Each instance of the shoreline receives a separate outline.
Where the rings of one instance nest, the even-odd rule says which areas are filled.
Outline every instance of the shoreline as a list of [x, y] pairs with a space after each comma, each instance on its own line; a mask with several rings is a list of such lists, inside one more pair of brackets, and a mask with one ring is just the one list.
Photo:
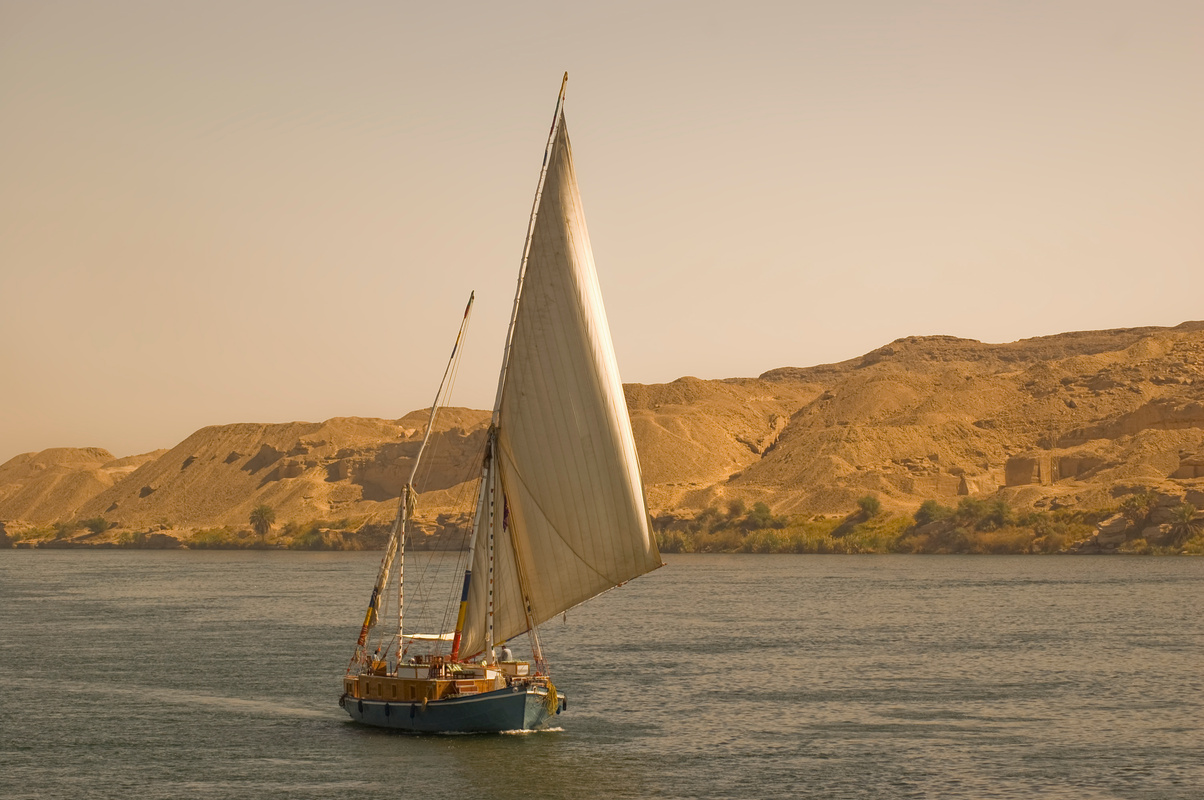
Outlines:
[[[854, 550], [801, 551], [783, 550], [742, 550], [662, 551], [662, 555], [815, 556], [960, 556], [983, 557], [1024, 556], [1033, 557], [1068, 556], [1131, 556], [1142, 557], [1199, 556], [1204, 554], [1186, 549], [1156, 548], [1143, 550], [1096, 549], [1041, 551], [939, 552], [858, 549]], [[278, 544], [251, 546], [190, 546], [185, 542], [137, 544], [111, 542], [81, 542], [65, 540], [33, 541], [25, 540], [6, 545], [0, 544], [0, 550], [41, 551], [75, 551], [94, 550], [115, 551], [238, 552], [281, 553], [322, 552], [384, 552], [385, 547], [296, 547]], [[466, 553], [466, 548], [407, 547], [409, 552], [446, 552]]]
[[[1204, 514], [1197, 505], [1204, 497], [1196, 490], [1179, 493], [1145, 492], [1127, 495], [1118, 505], [1104, 508], [1060, 507], [1056, 509], [1023, 511], [1011, 507], [1005, 500], [964, 497], [953, 507], [928, 499], [911, 515], [886, 512], [872, 494], [859, 498], [858, 509], [843, 516], [777, 516], [761, 501], [749, 507], [741, 500], [731, 500], [724, 509], [712, 505], [698, 512], [672, 512], [650, 517], [650, 529], [660, 553], [825, 554], [1013, 555], [1204, 555]], [[100, 517], [39, 527], [20, 522], [0, 522], [0, 549], [61, 549], [369, 551], [385, 550], [393, 525], [348, 519], [289, 522], [277, 527], [269, 523], [253, 530], [242, 526], [191, 528], [163, 522], [143, 528], [128, 529]], [[411, 551], [463, 552], [468, 542], [466, 519], [440, 517], [434, 525], [422, 524], [406, 535], [406, 548]]]

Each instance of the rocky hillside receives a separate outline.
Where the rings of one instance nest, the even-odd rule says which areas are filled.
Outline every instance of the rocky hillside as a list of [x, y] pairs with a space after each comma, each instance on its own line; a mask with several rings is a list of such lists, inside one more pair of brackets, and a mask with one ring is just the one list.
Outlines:
[[[190, 527], [245, 524], [253, 507], [265, 503], [275, 510], [278, 520], [351, 519], [361, 522], [392, 521], [401, 487], [411, 472], [429, 414], [418, 410], [398, 420], [335, 418], [322, 423], [238, 424], [206, 427], [80, 505], [74, 514], [82, 518], [101, 516], [129, 526], [145, 526], [157, 523]], [[440, 412], [418, 481], [425, 493], [421, 504], [428, 517], [460, 509], [471, 500], [471, 489], [480, 467], [473, 465], [483, 451], [488, 412], [450, 407]]]
[[1168, 481], [1192, 481], [1204, 471], [1204, 323], [1192, 322], [1172, 328], [1147, 328], [1071, 333], [995, 345], [947, 337], [909, 337], [845, 363], [801, 369], [776, 369], [761, 379], [790, 386], [822, 384], [826, 390], [794, 413], [772, 447], [745, 471], [727, 480], [723, 491], [765, 500], [780, 512], [837, 511], [849, 508], [857, 495], [874, 493], [887, 505], [911, 509], [920, 499], [1000, 492], [1020, 508], [1052, 502], [1102, 504], [1132, 485], [1156, 488]]
[[164, 455], [165, 450], [117, 459], [108, 451], [98, 448], [52, 448], [40, 452], [19, 455], [0, 466], [0, 521], [7, 519], [47, 522], [71, 518], [94, 497], [121, 482], [139, 467]]
[[[768, 503], [776, 514], [846, 514], [866, 493], [876, 496], [886, 509], [911, 510], [927, 499], [1001, 495], [1018, 508], [1066, 505], [1105, 506], [1138, 489], [1183, 489], [1204, 487], [1204, 322], [1176, 326], [1070, 333], [997, 345], [943, 336], [907, 337], [851, 361], [813, 367], [776, 369], [754, 379], [702, 380], [687, 377], [667, 384], [625, 387], [653, 512], [690, 513], [734, 499]], [[203, 428], [170, 450], [119, 459], [100, 449], [61, 449], [21, 455], [0, 466], [0, 520], [39, 524], [101, 516], [127, 527], [161, 525], [192, 527], [245, 524], [251, 508], [264, 502], [276, 509], [278, 520], [346, 519], [371, 522], [391, 519], [398, 493], [418, 448], [426, 413], [416, 411], [398, 420], [338, 418], [321, 423], [241, 424]], [[441, 414], [421, 487], [420, 513], [426, 521], [468, 511], [488, 417], [485, 411], [450, 409]]]

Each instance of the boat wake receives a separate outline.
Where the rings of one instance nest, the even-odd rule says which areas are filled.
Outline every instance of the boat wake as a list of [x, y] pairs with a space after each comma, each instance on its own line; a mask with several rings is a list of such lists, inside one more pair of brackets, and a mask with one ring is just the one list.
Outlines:
[[318, 709], [284, 705], [276, 701], [251, 700], [220, 695], [212, 695], [176, 690], [157, 689], [148, 691], [132, 692], [151, 699], [160, 699], [166, 702], [193, 705], [221, 707], [227, 709], [236, 709], [268, 716], [299, 718], [329, 718], [332, 714]]
[[399, 734], [408, 736], [463, 737], [487, 737], [498, 735], [524, 736], [545, 733], [557, 733], [566, 730], [560, 727], [554, 728], [530, 729], [517, 729], [491, 732], [469, 731], [419, 731], [389, 730], [388, 734]]
[[[275, 701], [257, 700], [171, 689], [146, 687], [123, 687], [99, 683], [83, 683], [63, 687], [62, 691], [92, 695], [103, 695], [133, 697], [146, 702], [193, 706], [205, 706], [240, 711], [268, 716], [299, 718], [329, 718], [331, 713], [320, 709], [285, 705]], [[42, 688], [34, 681], [14, 681], [14, 685], [24, 684], [31, 688]]]

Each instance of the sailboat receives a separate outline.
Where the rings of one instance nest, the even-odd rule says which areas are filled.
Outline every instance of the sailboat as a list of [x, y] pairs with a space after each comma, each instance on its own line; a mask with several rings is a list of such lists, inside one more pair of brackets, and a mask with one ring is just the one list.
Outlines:
[[[649, 519], [635, 445], [581, 205], [564, 114], [566, 72], [559, 94], [537, 184], [482, 464], [454, 630], [419, 633], [405, 629], [405, 537], [415, 511], [415, 480], [474, 302], [470, 299], [409, 480], [402, 489], [398, 510], [352, 658], [344, 677], [340, 704], [356, 723], [411, 732], [500, 732], [538, 729], [567, 709], [567, 696], [554, 685], [538, 627], [578, 604], [662, 566]], [[381, 630], [382, 609], [393, 602], [390, 577], [396, 564], [396, 627], [386, 635]], [[504, 644], [525, 634], [529, 638], [531, 659], [515, 659]]]

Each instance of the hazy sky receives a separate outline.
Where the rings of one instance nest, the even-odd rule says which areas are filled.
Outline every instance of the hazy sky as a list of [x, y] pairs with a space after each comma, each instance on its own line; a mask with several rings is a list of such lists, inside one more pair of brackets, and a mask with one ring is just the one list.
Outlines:
[[324, 419], [337, 414], [394, 417], [430, 403], [470, 289], [478, 300], [455, 398], [462, 405], [490, 406], [538, 168], [562, 71], [570, 71], [566, 116], [620, 367], [626, 382], [740, 376], [849, 358], [905, 335], [942, 333], [996, 342], [1077, 329], [1176, 324], [1204, 313], [1204, 2], [999, 1], [754, 3], [66, 2], [0, 2], [0, 462], [20, 452], [56, 446], [102, 446], [120, 456], [173, 445], [203, 424]]

